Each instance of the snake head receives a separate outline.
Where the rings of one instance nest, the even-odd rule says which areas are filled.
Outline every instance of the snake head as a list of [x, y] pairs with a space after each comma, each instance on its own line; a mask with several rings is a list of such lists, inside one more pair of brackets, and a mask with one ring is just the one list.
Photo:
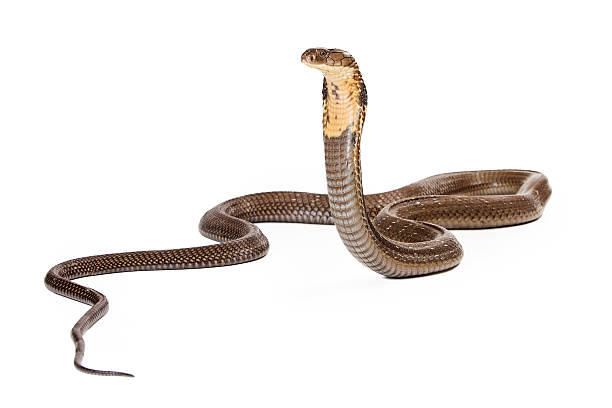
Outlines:
[[312, 48], [306, 50], [301, 57], [301, 61], [308, 66], [315, 68], [325, 73], [330, 73], [350, 67], [356, 67], [355, 60], [348, 52], [338, 49]]

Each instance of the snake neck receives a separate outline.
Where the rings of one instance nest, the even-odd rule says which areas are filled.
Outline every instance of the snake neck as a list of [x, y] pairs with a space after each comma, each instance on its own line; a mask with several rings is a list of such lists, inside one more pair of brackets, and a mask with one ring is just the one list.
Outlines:
[[346, 133], [351, 134], [356, 133], [360, 136], [364, 122], [367, 104], [367, 91], [357, 64], [354, 63], [349, 70], [341, 72], [329, 72], [325, 74], [323, 84], [323, 123], [324, 135], [329, 138], [339, 137]]
[[367, 212], [363, 193], [360, 156], [360, 145], [362, 129], [364, 123], [367, 100], [365, 86], [357, 68], [354, 74], [343, 77], [336, 77], [325, 75], [323, 94], [324, 98], [324, 109], [323, 122], [328, 195], [332, 217], [339, 234], [348, 250], [360, 261], [374, 270], [380, 270], [385, 266], [381, 264], [380, 250], [384, 245], [380, 236], [373, 226]]
[[381, 264], [381, 249], [385, 246], [380, 236], [373, 226], [366, 209], [362, 186], [360, 155], [360, 140], [358, 134], [346, 132], [337, 137], [324, 137], [327, 184], [329, 205], [334, 224], [343, 242], [351, 254], [361, 262], [376, 271], [381, 272], [385, 266]]

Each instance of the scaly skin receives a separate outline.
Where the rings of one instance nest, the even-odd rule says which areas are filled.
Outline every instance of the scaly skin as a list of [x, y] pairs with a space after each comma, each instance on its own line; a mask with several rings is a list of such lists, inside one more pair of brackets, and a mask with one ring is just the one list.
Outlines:
[[367, 105], [367, 93], [358, 65], [349, 53], [336, 49], [309, 49], [302, 54], [302, 62], [324, 73], [324, 107], [323, 122], [328, 193], [332, 218], [347, 249], [361, 262], [373, 270], [388, 277], [409, 277], [444, 271], [458, 265], [463, 255], [462, 248], [453, 235], [444, 228], [485, 228], [523, 223], [537, 219], [541, 214], [551, 191], [545, 178], [541, 173], [519, 170], [477, 171], [440, 175], [418, 182], [422, 189], [412, 197], [405, 198], [387, 206], [372, 220], [363, 194], [360, 157], [360, 143]]
[[45, 284], [51, 291], [92, 306], [74, 326], [71, 333], [75, 346], [74, 366], [87, 374], [114, 376], [133, 376], [123, 372], [91, 369], [83, 366], [84, 346], [83, 334], [108, 311], [108, 302], [103, 294], [71, 281], [81, 277], [120, 272], [144, 270], [202, 268], [233, 265], [258, 259], [266, 254], [270, 244], [254, 222], [281, 222], [323, 224], [334, 224], [349, 252], [369, 268], [388, 277], [409, 277], [444, 271], [458, 264], [463, 254], [460, 244], [446, 228], [486, 228], [519, 224], [539, 218], [551, 193], [546, 177], [540, 173], [522, 170], [496, 170], [440, 174], [386, 193], [363, 195], [360, 158], [360, 144], [367, 103], [366, 88], [354, 58], [344, 51], [335, 49], [308, 49], [302, 56], [302, 62], [323, 72], [325, 78], [323, 90], [324, 106], [323, 123], [328, 195], [299, 192], [272, 192], [252, 194], [227, 201], [207, 212], [200, 221], [200, 232], [220, 244], [189, 248], [109, 254], [75, 259], [55, 265], [45, 276]]

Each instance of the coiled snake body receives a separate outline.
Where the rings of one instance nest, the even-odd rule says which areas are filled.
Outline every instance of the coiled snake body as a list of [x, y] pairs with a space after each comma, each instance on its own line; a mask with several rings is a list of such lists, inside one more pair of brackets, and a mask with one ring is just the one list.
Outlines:
[[299, 192], [272, 192], [252, 194], [227, 201], [207, 212], [200, 221], [200, 233], [221, 243], [213, 245], [179, 249], [122, 253], [86, 257], [63, 262], [53, 267], [45, 276], [45, 284], [51, 291], [90, 305], [89, 309], [73, 327], [71, 334], [76, 346], [74, 364], [77, 369], [90, 374], [132, 376], [126, 373], [91, 369], [82, 365], [84, 350], [83, 334], [108, 311], [107, 298], [101, 293], [73, 282], [76, 278], [109, 273], [142, 270], [201, 268], [232, 265], [257, 259], [265, 255], [270, 244], [254, 222], [290, 222], [334, 225], [348, 250], [361, 262], [373, 270], [388, 277], [403, 278], [444, 271], [457, 265], [463, 256], [461, 245], [446, 228], [486, 228], [521, 224], [539, 218], [551, 193], [546, 177], [538, 172], [519, 170], [497, 170], [462, 172], [437, 175], [389, 192], [363, 195], [360, 159], [360, 143], [367, 103], [367, 92], [359, 69], [352, 55], [337, 49], [309, 49], [302, 54], [302, 62], [324, 73], [323, 95], [324, 105], [323, 126], [328, 195]]

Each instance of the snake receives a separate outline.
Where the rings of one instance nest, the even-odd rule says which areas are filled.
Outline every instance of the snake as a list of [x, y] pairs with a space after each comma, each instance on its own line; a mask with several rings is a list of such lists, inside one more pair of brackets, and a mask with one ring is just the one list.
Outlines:
[[227, 266], [256, 260], [265, 256], [269, 248], [269, 241], [255, 224], [263, 222], [276, 222], [335, 225], [342, 242], [354, 257], [373, 271], [390, 278], [408, 278], [446, 271], [458, 265], [463, 256], [463, 249], [449, 229], [480, 229], [524, 224], [539, 219], [551, 194], [551, 187], [543, 173], [527, 170], [491, 170], [458, 172], [435, 175], [391, 191], [367, 195], [363, 193], [360, 147], [368, 100], [364, 80], [354, 57], [341, 49], [311, 48], [302, 53], [301, 62], [323, 73], [323, 136], [327, 185], [327, 194], [287, 191], [265, 192], [247, 195], [225, 201], [204, 214], [199, 223], [199, 230], [202, 235], [218, 242], [211, 245], [177, 249], [129, 252], [83, 257], [63, 262], [51, 268], [45, 277], [45, 286], [53, 292], [91, 306], [72, 328], [71, 336], [75, 345], [74, 366], [84, 373], [106, 376], [134, 376], [125, 372], [87, 368], [83, 363], [85, 348], [83, 334], [107, 313], [109, 303], [102, 293], [74, 282], [76, 278], [128, 271], [185, 269]]

